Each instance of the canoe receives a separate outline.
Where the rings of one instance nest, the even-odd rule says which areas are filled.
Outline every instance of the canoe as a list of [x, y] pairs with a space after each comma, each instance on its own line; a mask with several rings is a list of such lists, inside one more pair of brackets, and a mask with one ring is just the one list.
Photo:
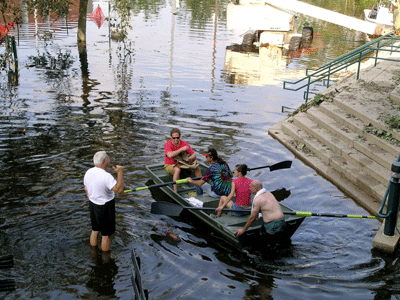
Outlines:
[[[262, 223], [262, 218], [257, 219], [253, 224], [241, 237], [237, 238], [234, 233], [238, 228], [243, 228], [247, 221], [248, 215], [239, 217], [233, 216], [228, 212], [224, 212], [220, 218], [212, 218], [210, 211], [194, 210], [186, 210], [210, 227], [227, 241], [234, 246], [241, 249], [247, 247], [267, 245], [290, 242], [291, 237], [306, 217], [293, 215], [285, 215], [286, 226], [286, 230], [279, 235], [272, 236], [268, 235], [261, 229]], [[182, 206], [187, 207], [193, 206], [187, 199], [192, 197], [203, 202], [203, 207], [216, 208], [219, 203], [219, 198], [214, 198], [206, 194], [200, 195], [195, 195], [195, 186], [189, 183], [178, 184], [178, 192], [175, 193], [172, 185], [168, 185], [160, 187], [161, 191], [170, 197], [173, 201]], [[149, 165], [145, 167], [155, 184], [160, 184], [173, 181], [172, 177], [166, 173], [162, 164], [156, 165]], [[280, 204], [283, 211], [294, 211], [281, 203]], [[203, 175], [207, 168], [204, 164], [199, 164]], [[194, 173], [187, 176], [194, 177]]]

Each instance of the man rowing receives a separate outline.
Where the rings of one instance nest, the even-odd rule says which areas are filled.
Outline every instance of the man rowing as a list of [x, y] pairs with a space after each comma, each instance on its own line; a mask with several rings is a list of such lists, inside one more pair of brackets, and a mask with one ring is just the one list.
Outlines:
[[279, 203], [273, 195], [269, 192], [264, 189], [262, 183], [258, 180], [254, 180], [250, 185], [250, 190], [252, 194], [255, 194], [255, 197], [253, 201], [253, 206], [249, 217], [244, 227], [235, 231], [235, 235], [238, 237], [245, 233], [245, 232], [254, 222], [257, 218], [260, 212], [262, 214], [263, 222], [264, 220], [263, 229], [267, 234], [274, 235], [280, 232], [283, 232], [285, 227], [285, 222], [284, 215]]

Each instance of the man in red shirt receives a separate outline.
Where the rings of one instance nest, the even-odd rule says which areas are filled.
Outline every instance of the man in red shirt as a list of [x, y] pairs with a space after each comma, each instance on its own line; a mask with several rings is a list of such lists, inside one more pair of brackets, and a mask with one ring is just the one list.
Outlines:
[[[164, 168], [168, 174], [173, 175], [173, 182], [180, 179], [181, 168], [185, 168], [187, 169], [194, 170], [196, 177], [201, 177], [201, 171], [199, 165], [196, 160], [196, 155], [188, 143], [180, 139], [181, 133], [178, 128], [173, 128], [170, 133], [171, 139], [165, 143], [164, 147], [165, 151], [165, 161]], [[173, 186], [175, 192], [177, 192], [177, 185]]]

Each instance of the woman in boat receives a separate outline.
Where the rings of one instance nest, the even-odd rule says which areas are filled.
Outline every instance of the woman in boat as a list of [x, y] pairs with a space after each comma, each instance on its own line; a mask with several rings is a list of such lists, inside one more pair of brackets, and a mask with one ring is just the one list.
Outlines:
[[[232, 184], [231, 193], [227, 196], [221, 196], [219, 204], [216, 209], [217, 213], [217, 218], [221, 216], [222, 210], [226, 207], [231, 209], [238, 210], [238, 212], [230, 212], [234, 216], [242, 216], [250, 213], [247, 212], [240, 212], [240, 210], [247, 209], [251, 207], [251, 192], [249, 188], [251, 183], [253, 180], [249, 178], [245, 177], [247, 173], [248, 168], [246, 164], [235, 165], [234, 174], [237, 178], [232, 180]], [[236, 193], [236, 202], [231, 201]]]
[[231, 193], [232, 177], [232, 173], [227, 163], [223, 159], [219, 157], [217, 151], [213, 148], [208, 148], [208, 152], [203, 154], [211, 165], [206, 171], [200, 180], [196, 180], [196, 181], [189, 177], [187, 179], [189, 183], [196, 185], [196, 192], [199, 196], [203, 193], [203, 189], [206, 193], [212, 197], [219, 198], [222, 196], [227, 196]]

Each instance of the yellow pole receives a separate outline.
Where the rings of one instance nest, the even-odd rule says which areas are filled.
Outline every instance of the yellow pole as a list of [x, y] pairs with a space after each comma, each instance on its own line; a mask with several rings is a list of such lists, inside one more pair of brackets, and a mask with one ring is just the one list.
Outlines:
[[396, 29], [400, 27], [400, 4], [399, 0], [395, 0], [391, 2], [394, 6], [393, 17], [393, 21], [394, 29]]

